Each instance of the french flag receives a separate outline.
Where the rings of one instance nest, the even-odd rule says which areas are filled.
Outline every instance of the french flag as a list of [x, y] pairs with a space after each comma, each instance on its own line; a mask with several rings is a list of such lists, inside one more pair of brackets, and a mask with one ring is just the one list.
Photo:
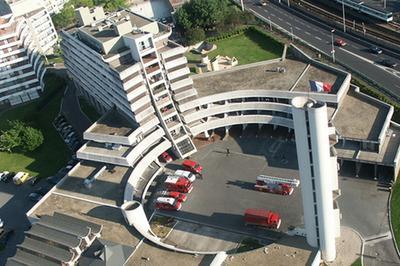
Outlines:
[[310, 82], [311, 91], [314, 92], [323, 92], [327, 93], [331, 92], [332, 86], [332, 84], [324, 82], [317, 81], [313, 80], [308, 81]]

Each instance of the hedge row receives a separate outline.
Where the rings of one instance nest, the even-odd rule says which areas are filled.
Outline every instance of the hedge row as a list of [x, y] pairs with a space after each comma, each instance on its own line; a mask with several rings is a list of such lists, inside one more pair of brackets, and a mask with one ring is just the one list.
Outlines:
[[249, 27], [247, 26], [245, 26], [238, 29], [231, 31], [226, 32], [218, 35], [214, 37], [207, 38], [208, 43], [209, 42], [212, 42], [226, 39], [243, 34], [244, 32], [248, 30]]
[[393, 106], [394, 108], [394, 112], [392, 120], [397, 123], [400, 123], [400, 104], [397, 103], [389, 99], [388, 97], [381, 93], [373, 89], [364, 83], [357, 79], [352, 79], [352, 83], [360, 88], [360, 91], [364, 93], [380, 100], [384, 102]]

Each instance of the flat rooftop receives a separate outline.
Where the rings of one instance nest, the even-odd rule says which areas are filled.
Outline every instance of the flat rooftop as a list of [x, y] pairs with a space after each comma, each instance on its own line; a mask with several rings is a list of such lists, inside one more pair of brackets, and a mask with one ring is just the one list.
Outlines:
[[132, 146], [127, 146], [123, 145], [119, 146], [119, 149], [116, 149], [106, 148], [104, 143], [95, 142], [93, 141], [88, 141], [84, 149], [82, 152], [92, 153], [97, 154], [109, 156], [118, 157], [123, 157], [125, 158], [130, 152], [133, 148]]
[[341, 136], [354, 139], [377, 140], [390, 109], [389, 106], [377, 100], [372, 99], [350, 89], [344, 98], [332, 122]]
[[100, 119], [96, 123], [96, 124], [90, 131], [91, 133], [95, 133], [107, 135], [112, 135], [128, 137], [138, 126], [129, 121], [122, 115], [116, 110], [112, 110], [106, 114]]
[[[102, 235], [102, 239], [108, 240], [113, 242], [130, 246], [136, 246], [142, 237], [128, 227], [120, 209], [116, 207], [112, 207], [105, 205], [95, 203], [75, 197], [75, 198], [52, 193], [32, 214], [37, 216], [44, 215], [52, 215], [57, 212], [72, 216], [80, 219], [98, 224], [103, 226]], [[122, 194], [118, 195], [122, 198]]]
[[[333, 84], [332, 94], [336, 93], [341, 83], [338, 79], [337, 75], [324, 69], [313, 66], [297, 60], [289, 59], [278, 62], [268, 62], [268, 61], [235, 67], [227, 70], [206, 73], [192, 76], [194, 82], [194, 86], [197, 90], [200, 97], [225, 92], [237, 90], [255, 89], [266, 90], [277, 90], [288, 91], [292, 89], [295, 91], [307, 91], [310, 87], [309, 80], [313, 80], [327, 82]], [[277, 68], [285, 68], [285, 73], [278, 73]]]
[[339, 158], [352, 159], [356, 161], [361, 160], [361, 161], [374, 162], [390, 166], [394, 166], [394, 160], [400, 145], [400, 128], [393, 126], [390, 126], [387, 134], [386, 134], [384, 142], [379, 153], [371, 151], [362, 151], [359, 149], [359, 145], [352, 145], [347, 142], [343, 148], [339, 146], [335, 147]]
[[[113, 27], [113, 23], [116, 24], [120, 24], [126, 21], [127, 17], [129, 19], [133, 27], [141, 28], [151, 23], [156, 22], [148, 18], [143, 17], [137, 14], [123, 10], [117, 13], [113, 13], [111, 16], [107, 16], [107, 20], [103, 20], [95, 24], [95, 26], [89, 25], [81, 27], [79, 29], [89, 35], [95, 38], [100, 42], [106, 42], [110, 40], [119, 36]], [[131, 36], [135, 36], [135, 34], [131, 33]], [[102, 30], [98, 30], [100, 26]]]
[[295, 236], [284, 236], [283, 238], [274, 243], [262, 248], [248, 252], [234, 254], [231, 259], [229, 258], [225, 260], [224, 265], [230, 266], [253, 265], [265, 265], [267, 261], [269, 265], [279, 266], [296, 265], [310, 265], [314, 259], [318, 249], [309, 246], [306, 242], [306, 238]]
[[92, 183], [92, 187], [89, 189], [84, 186], [83, 183], [86, 178], [95, 175], [105, 164], [93, 162], [82, 162], [74, 171], [70, 172], [64, 182], [54, 191], [64, 195], [76, 197], [101, 203], [114, 205], [118, 206], [122, 204], [123, 198], [124, 188], [132, 170], [131, 168], [119, 166], [114, 166], [111, 170], [105, 169], [96, 180]]

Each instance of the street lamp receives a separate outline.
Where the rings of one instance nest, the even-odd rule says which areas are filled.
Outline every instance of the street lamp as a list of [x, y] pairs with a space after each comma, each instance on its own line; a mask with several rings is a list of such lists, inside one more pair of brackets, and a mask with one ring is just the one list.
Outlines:
[[270, 29], [271, 32], [272, 30], [272, 24], [271, 19], [272, 18], [268, 17]]
[[290, 0], [287, 0], [288, 7], [290, 8]]
[[332, 51], [331, 49], [333, 63], [335, 63], [335, 51], [334, 42], [334, 38], [333, 34], [335, 31], [333, 28], [331, 31], [331, 39]]
[[243, 12], [245, 9], [244, 10], [244, 5], [243, 0], [240, 0], [241, 4], [241, 8]]
[[345, 15], [344, 0], [342, 0], [342, 5], [343, 19], [343, 31], [346, 32], [346, 26]]
[[293, 43], [294, 40], [293, 29], [294, 28], [290, 27], [291, 35], [291, 39]]

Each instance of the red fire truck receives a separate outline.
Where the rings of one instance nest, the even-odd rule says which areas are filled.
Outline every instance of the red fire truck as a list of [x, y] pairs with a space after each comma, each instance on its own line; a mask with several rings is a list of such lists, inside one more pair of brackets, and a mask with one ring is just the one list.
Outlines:
[[195, 174], [201, 174], [202, 172], [203, 167], [201, 165], [194, 161], [190, 160], [185, 160], [182, 164], [182, 165], [185, 169], [186, 170], [191, 172]]
[[193, 188], [193, 184], [186, 178], [185, 177], [173, 176], [168, 176], [164, 183], [165, 183], [166, 186], [168, 191], [175, 191], [185, 193], [189, 193], [191, 192]]
[[185, 202], [187, 198], [187, 195], [183, 193], [175, 191], [162, 191], [161, 194], [164, 197], [170, 197], [175, 199], [179, 201], [180, 202]]
[[261, 226], [274, 229], [279, 229], [281, 223], [281, 219], [279, 214], [274, 212], [262, 209], [246, 209], [245, 212], [244, 217], [245, 221], [245, 225], [254, 225]]
[[167, 210], [171, 210], [176, 211], [180, 210], [182, 206], [180, 201], [170, 197], [158, 197], [156, 200], [155, 207], [158, 209]]
[[284, 195], [291, 195], [293, 192], [294, 188], [299, 186], [300, 182], [298, 179], [294, 179], [284, 178], [261, 175], [257, 177], [256, 182], [255, 189], [259, 191], [267, 192], [272, 193]]

